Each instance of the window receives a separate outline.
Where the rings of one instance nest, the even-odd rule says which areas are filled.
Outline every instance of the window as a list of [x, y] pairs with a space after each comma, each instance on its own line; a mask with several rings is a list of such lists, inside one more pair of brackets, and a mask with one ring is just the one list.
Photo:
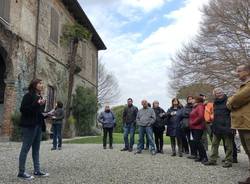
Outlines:
[[96, 77], [96, 58], [94, 54], [92, 54], [92, 78], [95, 79]]
[[55, 96], [55, 91], [54, 87], [50, 86], [48, 86], [48, 91], [47, 95], [48, 93], [47, 100], [47, 110], [49, 111], [53, 109], [54, 108]]
[[10, 8], [10, 0], [0, 0], [0, 19], [5, 20], [3, 21], [9, 22]]
[[59, 16], [55, 9], [53, 8], [51, 8], [51, 23], [50, 36], [50, 40], [51, 40], [57, 44], [58, 42], [59, 26]]
[[87, 43], [86, 42], [82, 42], [82, 55], [83, 61], [82, 59], [83, 64], [82, 62], [82, 67], [85, 71], [86, 68], [87, 56]]

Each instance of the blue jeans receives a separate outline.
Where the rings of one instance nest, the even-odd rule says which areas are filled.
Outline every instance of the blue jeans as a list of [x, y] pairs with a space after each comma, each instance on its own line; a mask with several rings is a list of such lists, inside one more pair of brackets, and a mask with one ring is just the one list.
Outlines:
[[41, 171], [40, 170], [39, 154], [40, 148], [40, 144], [41, 140], [42, 130], [41, 126], [36, 126], [34, 127], [28, 127], [22, 128], [23, 141], [22, 146], [20, 153], [19, 160], [19, 173], [21, 173], [21, 174], [25, 172], [25, 166], [28, 153], [31, 147], [32, 147], [32, 155], [34, 167], [34, 171], [37, 172]]
[[[135, 126], [132, 124], [125, 124], [123, 128], [124, 132], [124, 138], [125, 148], [127, 149], [131, 148], [132, 150], [134, 143], [134, 138], [135, 130]], [[130, 141], [128, 138], [128, 134], [130, 134]]]
[[153, 136], [153, 132], [152, 127], [149, 127], [139, 126], [139, 142], [137, 146], [137, 148], [140, 152], [143, 148], [144, 146], [144, 135], [146, 134], [149, 144], [149, 147], [150, 151], [156, 150], [155, 149], [154, 140]]
[[61, 136], [62, 132], [61, 134], [62, 130], [62, 124], [52, 124], [53, 136], [53, 148], [57, 148], [58, 145], [59, 149], [62, 145], [62, 134]]

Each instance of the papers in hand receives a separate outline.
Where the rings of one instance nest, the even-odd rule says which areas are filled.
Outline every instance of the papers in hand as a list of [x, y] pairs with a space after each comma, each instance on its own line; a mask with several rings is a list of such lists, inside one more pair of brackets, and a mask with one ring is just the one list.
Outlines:
[[55, 110], [54, 109], [48, 112], [42, 113], [43, 116], [52, 116]]

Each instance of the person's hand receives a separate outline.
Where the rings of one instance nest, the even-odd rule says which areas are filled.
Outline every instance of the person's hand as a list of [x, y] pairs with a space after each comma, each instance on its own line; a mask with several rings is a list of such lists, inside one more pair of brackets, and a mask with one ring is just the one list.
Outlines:
[[38, 102], [40, 105], [44, 105], [46, 102], [46, 100], [42, 98], [38, 100]]

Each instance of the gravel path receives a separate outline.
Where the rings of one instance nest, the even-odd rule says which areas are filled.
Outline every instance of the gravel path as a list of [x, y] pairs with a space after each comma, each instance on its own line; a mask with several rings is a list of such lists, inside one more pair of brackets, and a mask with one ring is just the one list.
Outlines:
[[[141, 155], [137, 155], [127, 152], [119, 152], [123, 145], [115, 145], [113, 150], [103, 150], [101, 145], [64, 145], [62, 151], [50, 151], [51, 145], [47, 142], [43, 142], [41, 149], [41, 163], [42, 169], [47, 171], [51, 174], [49, 178], [36, 179], [32, 181], [21, 181], [16, 176], [17, 172], [18, 158], [20, 147], [20, 143], [0, 143], [0, 183], [6, 184], [9, 183], [19, 183], [60, 184], [64, 183], [69, 184], [81, 184], [85, 183], [92, 184], [106, 184], [115, 183], [120, 184], [133, 183], [139, 183], [144, 184], [149, 183], [162, 184], [179, 184], [233, 184], [249, 175], [247, 158], [245, 154], [239, 154], [239, 164], [234, 164], [232, 168], [226, 169], [221, 167], [221, 162], [219, 161], [217, 166], [213, 166], [207, 167], [188, 159], [176, 157], [174, 158], [170, 156], [170, 148], [165, 146], [165, 154], [161, 155], [152, 156], [145, 150]], [[27, 172], [32, 173], [32, 167], [31, 156], [29, 153], [27, 167]]]

